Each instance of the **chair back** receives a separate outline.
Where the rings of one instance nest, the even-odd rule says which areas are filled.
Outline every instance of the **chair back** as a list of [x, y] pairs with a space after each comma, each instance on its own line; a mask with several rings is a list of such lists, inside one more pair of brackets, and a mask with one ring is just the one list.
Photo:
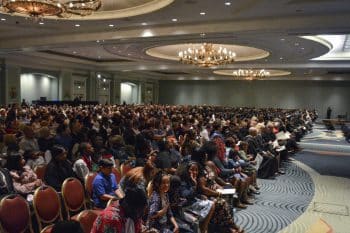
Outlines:
[[38, 179], [44, 180], [45, 173], [46, 171], [47, 165], [39, 165], [41, 166], [36, 166], [34, 169], [35, 174], [36, 174]]
[[121, 175], [122, 177], [129, 171], [133, 168], [131, 164], [129, 163], [123, 163], [121, 166]]
[[91, 198], [92, 197], [93, 183], [94, 180], [97, 175], [97, 173], [89, 173], [85, 178], [85, 189], [89, 198]]
[[98, 215], [96, 211], [88, 210], [84, 210], [79, 214], [77, 219], [81, 226], [84, 232], [85, 233], [90, 233], [94, 223]]
[[52, 224], [47, 226], [42, 230], [41, 231], [40, 233], [51, 233], [53, 228], [54, 224]]
[[52, 187], [48, 186], [42, 186], [35, 190], [33, 201], [33, 205], [35, 213], [38, 223], [40, 232], [42, 229], [42, 223], [51, 223], [55, 222], [58, 218], [62, 220], [61, 208], [61, 204], [60, 199], [58, 194]]
[[86, 209], [84, 188], [80, 181], [78, 179], [74, 178], [67, 178], [63, 183], [61, 192], [62, 194], [63, 200], [67, 214], [69, 220], [70, 218], [70, 212], [73, 211], [77, 211], [82, 209], [82, 208]]
[[114, 168], [112, 168], [112, 172], [115, 176], [117, 183], [119, 184], [122, 177], [121, 173], [118, 169]]
[[26, 200], [22, 197], [16, 194], [12, 194], [4, 197], [0, 203], [0, 232], [11, 233], [22, 233], [28, 230], [29, 227], [29, 232], [33, 233], [31, 222], [30, 211], [29, 206]]

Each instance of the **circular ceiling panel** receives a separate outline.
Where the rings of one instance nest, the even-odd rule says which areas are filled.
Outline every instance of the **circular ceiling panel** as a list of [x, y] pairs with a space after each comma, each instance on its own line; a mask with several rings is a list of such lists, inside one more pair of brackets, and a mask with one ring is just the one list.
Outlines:
[[[146, 50], [146, 54], [153, 57], [164, 59], [177, 61], [179, 60], [178, 53], [181, 51], [187, 50], [189, 48], [200, 49], [203, 44], [201, 43], [185, 43], [183, 44], [179, 44], [160, 46], [151, 48]], [[217, 49], [220, 47], [226, 48], [226, 49], [235, 53], [236, 54], [235, 61], [248, 61], [260, 59], [264, 58], [269, 56], [269, 52], [264, 50], [252, 47], [246, 46], [237, 45], [229, 44], [215, 44], [214, 42], [213, 47]]]

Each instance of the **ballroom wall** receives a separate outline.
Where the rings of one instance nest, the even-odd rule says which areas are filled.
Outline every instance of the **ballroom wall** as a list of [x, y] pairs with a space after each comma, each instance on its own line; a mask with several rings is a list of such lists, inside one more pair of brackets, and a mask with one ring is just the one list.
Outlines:
[[347, 111], [350, 119], [350, 82], [342, 81], [247, 81], [228, 81], [224, 80], [218, 81], [205, 80], [197, 81], [184, 81], [159, 81], [159, 103], [164, 104], [204, 104], [232, 106], [267, 107], [296, 108], [314, 108], [318, 111], [321, 118], [325, 117], [327, 107], [330, 105], [333, 111], [331, 116], [335, 117], [339, 114], [345, 114]]

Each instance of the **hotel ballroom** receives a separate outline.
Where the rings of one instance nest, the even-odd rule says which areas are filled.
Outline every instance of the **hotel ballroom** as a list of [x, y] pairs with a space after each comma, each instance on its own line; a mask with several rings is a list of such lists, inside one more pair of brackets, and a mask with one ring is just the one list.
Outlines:
[[244, 233], [350, 233], [350, 0], [0, 0], [0, 233]]

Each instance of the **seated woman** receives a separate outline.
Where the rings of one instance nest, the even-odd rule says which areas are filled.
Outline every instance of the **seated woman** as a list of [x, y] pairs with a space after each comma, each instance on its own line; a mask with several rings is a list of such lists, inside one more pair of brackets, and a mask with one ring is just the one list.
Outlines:
[[70, 177], [75, 177], [75, 175], [73, 171], [71, 163], [67, 160], [67, 152], [62, 146], [56, 145], [51, 148], [52, 159], [47, 166], [45, 174], [44, 179], [49, 186], [53, 187], [56, 191], [60, 192], [61, 191], [61, 187], [65, 179], [69, 178]]
[[215, 165], [212, 161], [208, 161], [205, 153], [201, 150], [197, 150], [192, 154], [192, 159], [198, 163], [198, 180], [199, 190], [202, 194], [206, 196], [211, 200], [215, 202], [215, 211], [210, 223], [212, 224], [214, 228], [219, 230], [220, 232], [231, 233], [244, 232], [240, 229], [234, 223], [230, 208], [226, 200], [221, 197], [221, 193], [216, 190], [218, 189], [222, 189], [225, 187], [232, 188], [231, 184], [226, 182], [217, 176], [216, 172]]
[[161, 233], [172, 233], [170, 232], [178, 233], [179, 229], [170, 207], [169, 198], [167, 192], [169, 191], [170, 183], [170, 176], [164, 172], [161, 171], [157, 173], [152, 182], [153, 186], [153, 191], [150, 198], [149, 203], [149, 226], [155, 228]]
[[36, 175], [30, 167], [26, 166], [25, 165], [25, 161], [21, 155], [19, 154], [11, 154], [7, 159], [7, 168], [10, 172], [13, 182], [14, 190], [22, 195], [26, 197], [34, 192], [36, 188], [42, 185], [42, 180], [38, 179]]
[[201, 196], [197, 191], [199, 186], [198, 185], [198, 165], [195, 161], [191, 161], [186, 164], [184, 164], [178, 168], [178, 172], [181, 179], [182, 180], [180, 188], [180, 197], [185, 199], [184, 205], [184, 210], [194, 214], [196, 217], [197, 215], [200, 222], [200, 231], [203, 233], [207, 232], [208, 226], [211, 219], [214, 213], [215, 205], [213, 201], [209, 200], [205, 197]]

